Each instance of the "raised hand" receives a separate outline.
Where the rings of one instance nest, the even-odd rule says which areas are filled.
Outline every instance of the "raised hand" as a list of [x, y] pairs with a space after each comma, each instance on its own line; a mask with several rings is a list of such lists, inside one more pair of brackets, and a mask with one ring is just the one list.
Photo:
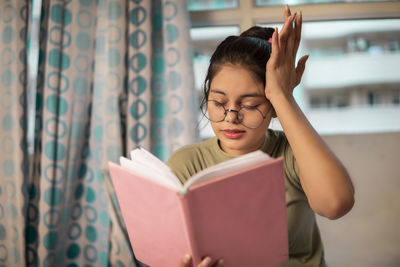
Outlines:
[[302, 18], [302, 14], [291, 14], [290, 10], [287, 5], [284, 12], [284, 26], [279, 34], [276, 28], [272, 38], [272, 51], [271, 56], [267, 64], [266, 75], [266, 91], [265, 89], [266, 96], [269, 100], [275, 94], [280, 94], [291, 95], [295, 87], [300, 83], [305, 67], [306, 60], [308, 59], [308, 55], [302, 57], [298, 62], [297, 67], [295, 65], [296, 56], [300, 42], [301, 36]]

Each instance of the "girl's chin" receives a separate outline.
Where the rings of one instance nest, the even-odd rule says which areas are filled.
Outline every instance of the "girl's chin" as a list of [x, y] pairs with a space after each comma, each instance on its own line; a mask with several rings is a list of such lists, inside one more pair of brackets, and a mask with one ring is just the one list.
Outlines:
[[246, 145], [247, 144], [243, 142], [239, 142], [239, 140], [223, 140], [222, 143], [220, 139], [219, 144], [221, 149], [225, 152], [232, 155], [240, 155], [255, 151], [259, 149], [259, 146], [255, 146], [253, 148], [250, 144]]

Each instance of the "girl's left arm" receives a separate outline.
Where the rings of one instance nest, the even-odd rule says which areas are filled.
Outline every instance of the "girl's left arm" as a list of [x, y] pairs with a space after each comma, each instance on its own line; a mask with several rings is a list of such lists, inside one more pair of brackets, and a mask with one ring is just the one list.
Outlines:
[[284, 13], [285, 23], [280, 34], [276, 29], [272, 38], [272, 52], [271, 57], [267, 64], [266, 79], [266, 96], [272, 104], [295, 156], [299, 170], [300, 181], [312, 209], [317, 213], [330, 219], [337, 219], [350, 211], [354, 204], [354, 187], [346, 170], [342, 164], [321, 138], [309, 122], [297, 104], [292, 93], [295, 86], [300, 82], [306, 60], [309, 56], [302, 57], [299, 61], [297, 69], [295, 67], [295, 61], [301, 33], [302, 16], [290, 15], [290, 11], [287, 6]]

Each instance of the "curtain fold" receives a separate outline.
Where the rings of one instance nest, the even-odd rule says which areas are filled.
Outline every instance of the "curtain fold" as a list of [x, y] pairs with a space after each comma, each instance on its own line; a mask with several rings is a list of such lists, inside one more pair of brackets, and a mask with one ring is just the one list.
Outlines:
[[27, 122], [26, 118], [27, 108], [26, 90], [27, 76], [27, 58], [28, 24], [30, 12], [30, 1], [0, 1], [0, 121], [0, 264], [8, 266], [25, 266], [25, 220], [27, 209], [27, 185], [29, 181], [27, 144], [26, 139]]
[[185, 0], [124, 1], [120, 0], [84, 0], [70, 1], [42, 0], [39, 36], [39, 59], [37, 76], [33, 154], [28, 154], [27, 147], [27, 55], [27, 40], [32, 1], [0, 1], [0, 32], [2, 36], [0, 43], [0, 118], [1, 122], [0, 141], [0, 263], [9, 266], [128, 266], [141, 266], [134, 257], [108, 172], [108, 161], [118, 162], [120, 156], [128, 156], [128, 152], [138, 146], [144, 147], [165, 161], [172, 151], [185, 144], [197, 141], [197, 97], [193, 84], [192, 54], [189, 42], [189, 20]]

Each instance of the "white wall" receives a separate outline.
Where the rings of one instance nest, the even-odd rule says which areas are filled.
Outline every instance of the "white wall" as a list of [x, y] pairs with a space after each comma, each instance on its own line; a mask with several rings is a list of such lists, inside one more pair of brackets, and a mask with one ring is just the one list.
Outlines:
[[327, 263], [332, 267], [349, 267], [353, 266], [368, 267], [400, 267], [400, 161], [399, 157], [400, 149], [400, 132], [391, 133], [323, 136], [324, 139], [345, 165], [353, 180], [356, 192], [356, 202], [352, 211], [340, 219], [333, 221], [318, 217], [321, 233], [325, 245]]

